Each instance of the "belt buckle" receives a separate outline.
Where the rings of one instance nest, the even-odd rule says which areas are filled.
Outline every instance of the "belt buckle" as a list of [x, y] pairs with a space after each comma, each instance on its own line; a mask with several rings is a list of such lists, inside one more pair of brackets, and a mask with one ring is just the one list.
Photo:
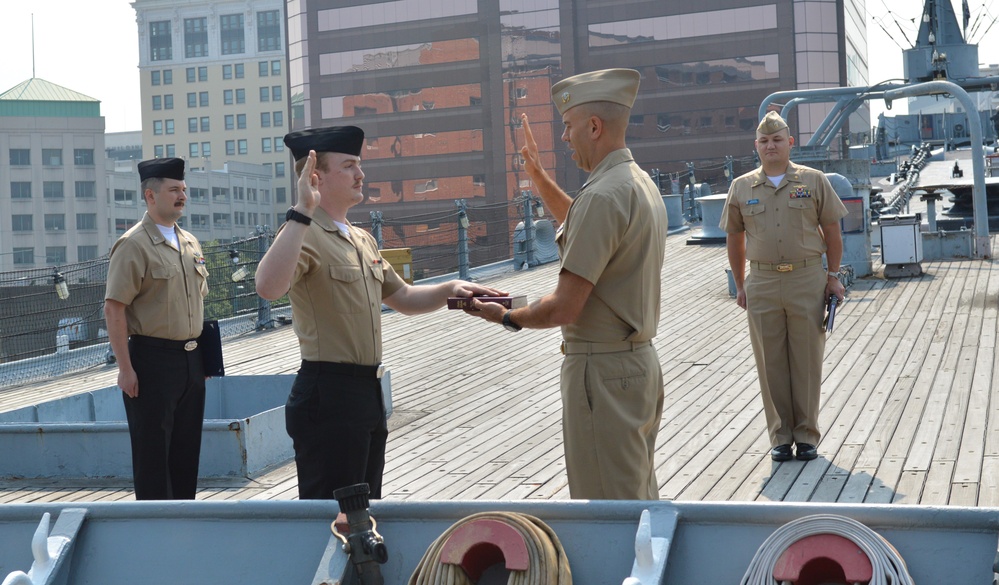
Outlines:
[[793, 270], [793, 264], [787, 263], [781, 263], [776, 266], [776, 270], [779, 272], [789, 272]]
[[560, 343], [560, 352], [564, 355], [566, 355], [566, 344], [564, 340]]
[[196, 340], [188, 340], [184, 345], [184, 350], [189, 352], [195, 350], [198, 346], [198, 344]]
[[376, 369], [375, 376], [378, 380], [379, 379], [383, 378], [385, 372], [385, 368], [383, 365], [379, 364]]

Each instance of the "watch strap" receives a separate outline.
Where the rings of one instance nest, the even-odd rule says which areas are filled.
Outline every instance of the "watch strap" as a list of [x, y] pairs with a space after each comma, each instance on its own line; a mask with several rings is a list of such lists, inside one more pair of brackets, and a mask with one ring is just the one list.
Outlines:
[[294, 209], [294, 206], [288, 209], [286, 216], [286, 221], [294, 221], [309, 226], [312, 222], [312, 218], [301, 213]]

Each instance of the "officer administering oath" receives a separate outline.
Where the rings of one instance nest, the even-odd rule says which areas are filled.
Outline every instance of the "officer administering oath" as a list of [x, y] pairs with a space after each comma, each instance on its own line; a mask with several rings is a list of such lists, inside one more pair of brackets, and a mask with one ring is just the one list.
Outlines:
[[168, 158], [143, 161], [138, 164], [142, 193], [147, 209], [140, 222], [124, 233], [111, 248], [104, 311], [110, 343], [116, 357], [119, 371], [116, 383], [122, 390], [131, 443], [135, 497], [139, 500], [195, 499], [196, 493], [205, 403], [205, 380], [202, 353], [197, 341], [203, 327], [204, 299], [208, 294], [206, 262], [196, 237], [176, 225], [187, 201], [183, 159]]
[[[815, 460], [821, 434], [818, 424], [825, 332], [822, 322], [827, 298], [834, 293], [842, 302], [845, 290], [838, 277], [843, 249], [840, 221], [848, 212], [822, 172], [790, 162], [790, 152], [794, 143], [785, 121], [775, 112], [769, 112], [758, 126], [755, 143], [762, 167], [735, 179], [730, 188], [719, 226], [726, 231], [728, 256], [737, 291], [736, 303], [747, 311], [750, 336], [755, 358], [770, 441], [772, 461]], [[748, 279], [744, 278], [747, 257], [751, 268]], [[826, 254], [828, 267], [823, 267], [822, 254]]]
[[551, 91], [565, 127], [562, 140], [568, 143], [578, 166], [591, 174], [574, 199], [561, 190], [541, 166], [538, 149], [525, 115], [525, 168], [554, 217], [562, 223], [556, 237], [562, 265], [555, 291], [522, 308], [506, 310], [495, 303], [475, 301], [479, 312], [470, 313], [512, 329], [562, 327], [564, 358], [560, 380], [563, 410], [563, 433], [570, 497], [577, 499], [659, 499], [653, 454], [664, 402], [663, 377], [657, 353], [650, 340], [656, 335], [660, 312], [661, 276], [667, 232], [667, 215], [658, 190], [647, 173], [639, 168], [625, 142], [626, 128], [640, 82], [639, 72], [628, 69], [613, 69], [575, 75], [556, 84]]
[[404, 314], [426, 313], [444, 306], [449, 296], [500, 295], [498, 290], [458, 280], [432, 285], [409, 286], [381, 256], [373, 236], [347, 222], [347, 211], [363, 200], [363, 178], [360, 155], [365, 134], [359, 127], [345, 126], [291, 132], [283, 139], [296, 160], [298, 202], [289, 211], [269, 250], [261, 260], [256, 273], [256, 291], [262, 297], [272, 301], [289, 293], [295, 332], [299, 339], [302, 361], [286, 405], [286, 426], [294, 446], [300, 499], [333, 499], [334, 490], [366, 481], [371, 498], [381, 499], [387, 433], [385, 406], [381, 391], [382, 327], [380, 318], [382, 303]]

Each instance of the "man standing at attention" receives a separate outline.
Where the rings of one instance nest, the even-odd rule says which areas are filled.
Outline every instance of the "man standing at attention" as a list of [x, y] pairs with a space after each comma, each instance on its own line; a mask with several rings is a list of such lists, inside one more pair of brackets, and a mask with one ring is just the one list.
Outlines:
[[527, 171], [547, 206], [561, 225], [556, 236], [562, 265], [555, 291], [524, 307], [509, 311], [494, 303], [475, 302], [480, 311], [470, 313], [512, 329], [562, 327], [564, 360], [561, 371], [564, 445], [570, 496], [575, 499], [659, 499], [653, 454], [664, 401], [662, 369], [651, 340], [656, 334], [660, 314], [661, 274], [667, 230], [667, 215], [660, 194], [649, 176], [635, 162], [625, 140], [630, 113], [638, 91], [640, 74], [631, 69], [613, 69], [575, 75], [552, 86], [552, 95], [565, 127], [562, 140], [568, 143], [578, 166], [591, 174], [574, 199], [561, 190], [541, 166], [537, 145], [524, 115], [526, 145], [522, 150]]
[[403, 314], [426, 313], [444, 306], [449, 296], [498, 295], [499, 291], [459, 280], [433, 285], [408, 286], [381, 256], [373, 236], [347, 222], [347, 211], [363, 200], [363, 178], [360, 155], [365, 134], [360, 128], [349, 126], [296, 131], [283, 138], [296, 161], [298, 199], [257, 268], [256, 289], [259, 296], [273, 301], [289, 293], [295, 332], [299, 339], [302, 361], [286, 405], [286, 427], [294, 445], [300, 499], [333, 499], [334, 490], [365, 481], [372, 499], [381, 499], [387, 428], [381, 386], [382, 331], [380, 318], [382, 303]]
[[[772, 461], [792, 460], [792, 442], [797, 460], [815, 460], [820, 436], [818, 421], [825, 334], [822, 324], [826, 300], [832, 293], [843, 301], [845, 290], [838, 278], [843, 249], [840, 222], [848, 212], [822, 172], [790, 162], [790, 152], [794, 142], [787, 125], [776, 112], [769, 112], [758, 126], [755, 145], [763, 166], [734, 180], [730, 188], [719, 226], [726, 231], [728, 256], [737, 291], [736, 303], [747, 311], [750, 337], [755, 357], [770, 441]], [[746, 258], [751, 268], [749, 279], [744, 279]], [[828, 268], [823, 267], [822, 254], [826, 253]]]
[[196, 493], [205, 401], [205, 381], [201, 350], [196, 340], [202, 332], [204, 300], [208, 293], [206, 264], [196, 237], [176, 226], [187, 201], [183, 159], [169, 158], [145, 161], [138, 164], [142, 195], [148, 208], [141, 221], [120, 237], [111, 249], [104, 310], [109, 340], [119, 367], [117, 383], [122, 390], [131, 443], [135, 495], [137, 500], [194, 499]]

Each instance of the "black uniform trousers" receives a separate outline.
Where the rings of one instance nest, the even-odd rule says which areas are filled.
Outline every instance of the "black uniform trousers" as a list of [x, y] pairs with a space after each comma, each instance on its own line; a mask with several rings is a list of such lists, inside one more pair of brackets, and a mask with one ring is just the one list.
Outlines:
[[183, 342], [133, 336], [129, 340], [129, 349], [132, 365], [137, 374], [139, 394], [134, 399], [123, 393], [123, 397], [131, 443], [134, 486], [137, 500], [195, 499], [197, 483], [205, 405], [205, 382], [201, 348], [185, 351]]
[[375, 373], [376, 367], [333, 363], [303, 361], [290, 393], [286, 406], [286, 429], [293, 441], [300, 499], [332, 499], [336, 489], [359, 483], [368, 483], [371, 499], [380, 499], [387, 438], [388, 434], [380, 380]]

